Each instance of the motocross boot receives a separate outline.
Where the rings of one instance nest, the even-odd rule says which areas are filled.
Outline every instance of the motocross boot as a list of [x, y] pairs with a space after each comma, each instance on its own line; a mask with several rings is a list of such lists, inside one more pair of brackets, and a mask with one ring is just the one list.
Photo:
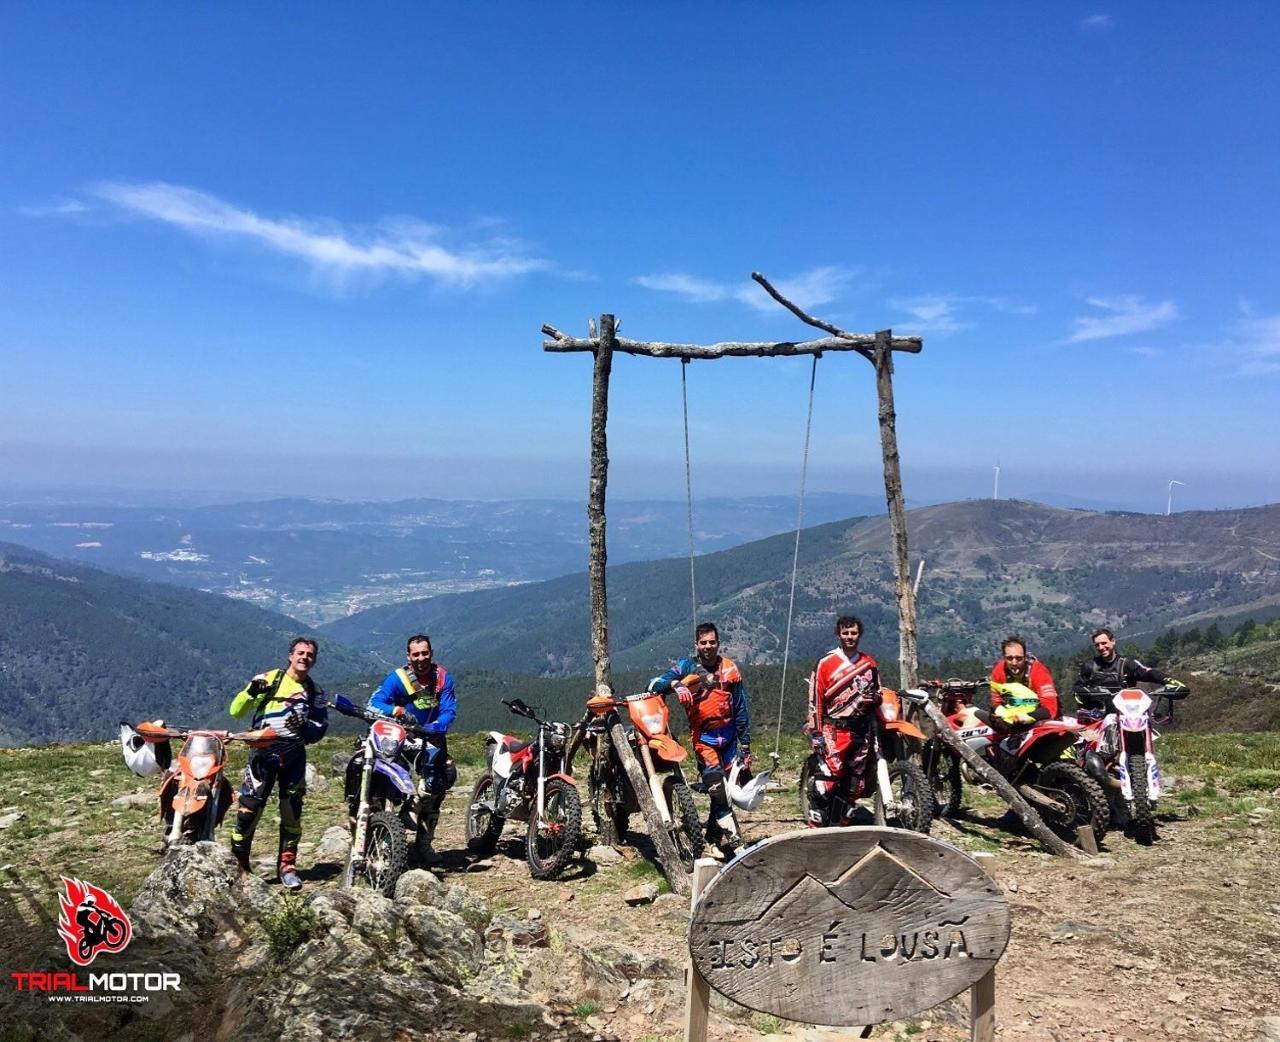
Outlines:
[[250, 862], [249, 851], [247, 848], [233, 845], [231, 849], [232, 853], [241, 872], [245, 874], [251, 874], [252, 871]]
[[424, 813], [416, 832], [414, 848], [418, 863], [424, 867], [429, 867], [441, 864], [443, 859], [434, 849], [432, 844], [440, 816], [438, 810], [429, 810]]
[[290, 849], [280, 852], [278, 864], [278, 875], [280, 883], [288, 890], [295, 892], [302, 890], [302, 881], [296, 871], [296, 853]]

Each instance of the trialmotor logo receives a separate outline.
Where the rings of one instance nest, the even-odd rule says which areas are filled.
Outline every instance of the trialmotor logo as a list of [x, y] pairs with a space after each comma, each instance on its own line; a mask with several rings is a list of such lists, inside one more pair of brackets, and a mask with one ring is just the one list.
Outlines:
[[100, 953], [122, 951], [132, 939], [132, 926], [128, 915], [109, 893], [101, 888], [77, 879], [62, 877], [65, 892], [59, 897], [60, 907], [58, 933], [65, 943], [68, 955], [74, 963], [80, 966], [89, 966]]

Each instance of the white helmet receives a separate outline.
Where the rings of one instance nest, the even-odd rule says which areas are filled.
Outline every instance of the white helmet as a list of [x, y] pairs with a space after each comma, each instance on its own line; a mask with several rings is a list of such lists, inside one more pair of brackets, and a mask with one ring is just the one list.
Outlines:
[[764, 797], [769, 778], [769, 772], [767, 771], [753, 775], [750, 780], [740, 784], [738, 780], [743, 767], [740, 761], [735, 760], [730, 770], [726, 783], [726, 791], [732, 804], [741, 810], [752, 810], [759, 806]]
[[157, 761], [154, 744], [146, 741], [129, 723], [121, 722], [119, 734], [123, 756], [126, 764], [133, 773], [143, 777], [149, 776], [159, 772], [160, 767]]

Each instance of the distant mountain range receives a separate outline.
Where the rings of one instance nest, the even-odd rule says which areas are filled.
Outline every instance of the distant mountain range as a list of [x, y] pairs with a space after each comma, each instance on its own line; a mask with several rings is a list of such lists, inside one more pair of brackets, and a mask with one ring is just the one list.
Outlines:
[[[364, 608], [444, 593], [501, 587], [559, 576], [585, 567], [586, 521], [582, 503], [557, 500], [500, 501], [409, 499], [396, 502], [350, 503], [302, 499], [280, 499], [220, 505], [142, 506], [15, 504], [0, 506], [0, 538], [57, 556], [173, 584], [225, 594], [316, 624]], [[688, 554], [689, 536], [684, 501], [616, 501], [610, 503], [610, 560], [619, 563]], [[797, 504], [791, 496], [701, 500], [695, 504], [695, 543], [701, 553], [722, 549], [793, 528]], [[818, 493], [806, 498], [806, 518], [812, 523], [883, 511], [883, 497]]]
[[[5, 542], [0, 545], [0, 745], [104, 737], [120, 719], [156, 719], [207, 726], [227, 726], [225, 709], [235, 691], [259, 670], [284, 664], [288, 641], [308, 629], [293, 619], [224, 597], [121, 576], [61, 560]], [[323, 686], [386, 669], [371, 656], [323, 640], [316, 672]]]
[[[1280, 604], [1280, 505], [1240, 510], [1151, 515], [1059, 509], [1029, 502], [980, 500], [925, 507], [909, 512], [912, 565], [926, 562], [920, 595], [921, 657], [935, 662], [946, 656], [994, 658], [1001, 635], [1018, 631], [1040, 653], [1077, 649], [1097, 625], [1109, 625], [1123, 636], [1151, 638], [1167, 626], [1256, 611]], [[321, 631], [355, 647], [397, 655], [405, 633], [430, 630], [442, 660], [458, 668], [494, 668], [556, 677], [590, 672], [587, 584], [584, 572], [518, 587], [444, 596], [374, 609], [326, 624]], [[855, 610], [867, 623], [866, 647], [888, 661], [896, 658], [897, 636], [887, 518], [865, 517], [812, 527], [802, 534], [792, 655], [808, 660], [832, 644], [832, 622], [839, 611]], [[784, 534], [697, 558], [699, 616], [719, 622], [728, 652], [750, 663], [781, 661], [794, 539]], [[609, 569], [611, 654], [618, 670], [659, 668], [691, 645], [688, 561], [670, 560], [622, 564]]]

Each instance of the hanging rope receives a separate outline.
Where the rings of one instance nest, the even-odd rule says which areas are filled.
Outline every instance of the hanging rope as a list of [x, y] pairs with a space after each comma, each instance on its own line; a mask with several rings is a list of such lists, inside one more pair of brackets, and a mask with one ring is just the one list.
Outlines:
[[778, 713], [775, 734], [775, 744], [771, 759], [776, 767], [779, 757], [780, 735], [784, 704], [791, 635], [798, 570], [798, 556], [800, 545], [804, 506], [816, 379], [816, 370], [820, 353], [815, 353], [813, 357], [810, 382], [799, 495], [789, 602], [785, 635]]
[[690, 582], [691, 592], [691, 627], [696, 642], [696, 627], [698, 623], [695, 572], [695, 542], [693, 520], [693, 507], [691, 473], [691, 464], [686, 372], [690, 359], [681, 358], [681, 379], [683, 414], [684, 444], [686, 479]]

